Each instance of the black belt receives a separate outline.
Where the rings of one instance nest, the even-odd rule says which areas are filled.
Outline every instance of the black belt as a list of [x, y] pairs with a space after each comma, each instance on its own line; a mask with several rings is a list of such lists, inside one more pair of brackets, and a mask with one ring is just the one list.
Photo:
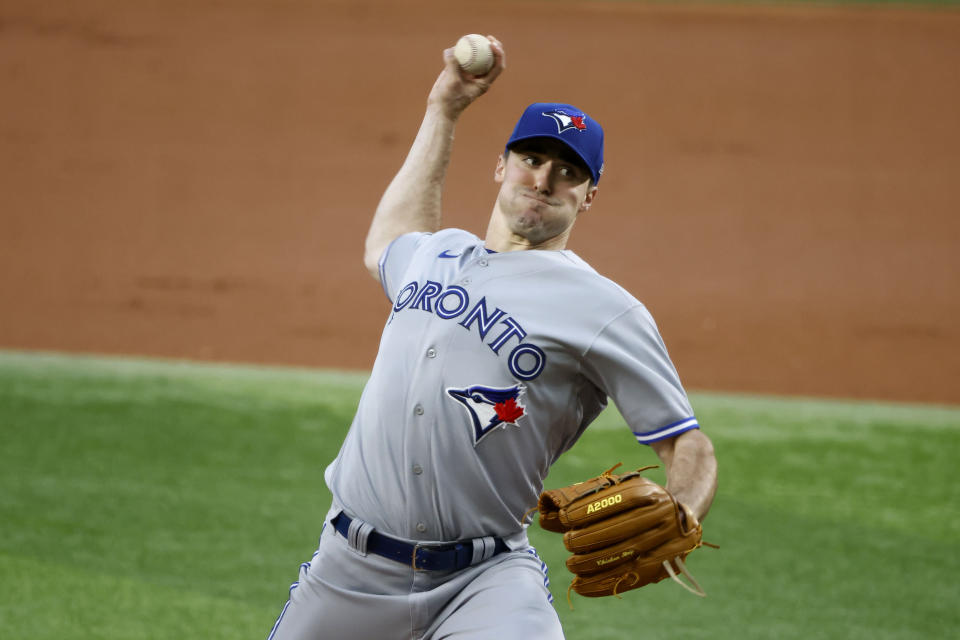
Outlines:
[[[464, 569], [474, 564], [476, 558], [474, 541], [470, 540], [439, 545], [433, 544], [429, 545], [411, 544], [372, 530], [366, 540], [366, 551], [410, 566], [416, 570], [443, 571]], [[352, 519], [341, 511], [331, 522], [336, 530], [346, 539], [350, 540], [349, 532]], [[505, 542], [499, 538], [492, 538], [493, 553], [479, 555], [485, 559], [509, 550]]]

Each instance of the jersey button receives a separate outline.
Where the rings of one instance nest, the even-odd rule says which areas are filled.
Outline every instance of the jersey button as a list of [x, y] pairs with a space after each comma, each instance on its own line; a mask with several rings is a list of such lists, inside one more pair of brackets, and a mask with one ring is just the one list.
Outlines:
[[424, 523], [420, 522], [416, 526], [417, 531], [421, 533], [425, 532], [427, 527]]
[[415, 463], [412, 467], [412, 471], [415, 475], [419, 475], [423, 473], [423, 469], [421, 465]]
[[424, 413], [424, 409], [421, 404], [417, 404], [414, 408], [414, 413], [417, 415], [423, 415]]
[[486, 267], [488, 265], [488, 261], [486, 258], [482, 258], [478, 260], [478, 265], [482, 267]]
[[435, 358], [437, 354], [437, 352], [435, 348], [431, 347], [426, 352], [426, 356], [429, 358]]

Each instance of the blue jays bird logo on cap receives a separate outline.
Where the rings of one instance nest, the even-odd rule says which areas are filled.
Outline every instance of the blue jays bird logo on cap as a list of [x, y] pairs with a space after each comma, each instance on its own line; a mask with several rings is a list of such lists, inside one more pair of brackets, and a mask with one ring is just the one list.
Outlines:
[[586, 117], [583, 113], [568, 113], [564, 110], [553, 110], [555, 111], [544, 112], [540, 115], [551, 118], [558, 124], [558, 133], [573, 129], [579, 131], [584, 131], [587, 129], [585, 121]]
[[475, 385], [464, 388], [447, 388], [447, 393], [464, 407], [470, 417], [474, 430], [475, 445], [497, 427], [505, 428], [507, 424], [517, 424], [517, 420], [526, 415], [525, 408], [519, 401], [519, 397], [525, 390], [524, 386], [519, 384], [508, 388], [497, 388], [479, 385]]

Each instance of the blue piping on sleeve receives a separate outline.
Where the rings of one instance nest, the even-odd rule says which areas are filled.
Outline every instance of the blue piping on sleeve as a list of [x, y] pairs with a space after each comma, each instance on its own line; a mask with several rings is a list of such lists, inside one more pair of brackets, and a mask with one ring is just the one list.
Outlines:
[[639, 433], [634, 432], [637, 441], [642, 444], [647, 444], [678, 435], [688, 430], [700, 428], [696, 417], [689, 417], [652, 431]]

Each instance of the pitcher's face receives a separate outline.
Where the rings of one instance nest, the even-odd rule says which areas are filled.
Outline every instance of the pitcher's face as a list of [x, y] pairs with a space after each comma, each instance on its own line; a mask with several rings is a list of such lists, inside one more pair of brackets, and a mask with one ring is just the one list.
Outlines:
[[534, 248], [547, 244], [551, 239], [568, 235], [578, 215], [589, 208], [598, 188], [592, 185], [589, 172], [576, 155], [564, 144], [551, 138], [536, 138], [515, 144], [505, 157], [499, 157], [494, 179], [501, 185], [497, 200], [498, 210], [510, 232], [525, 239]]

